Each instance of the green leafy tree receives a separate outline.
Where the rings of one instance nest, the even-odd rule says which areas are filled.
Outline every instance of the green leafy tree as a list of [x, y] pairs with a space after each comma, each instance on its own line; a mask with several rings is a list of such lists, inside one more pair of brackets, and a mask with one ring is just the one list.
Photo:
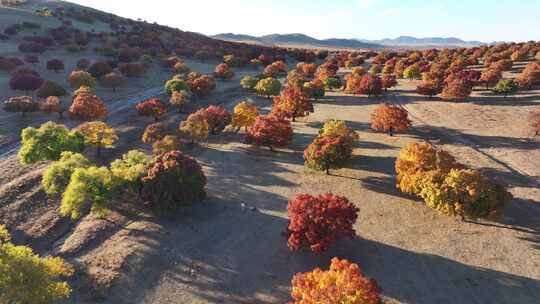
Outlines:
[[104, 216], [113, 194], [114, 180], [112, 173], [105, 167], [89, 167], [87, 168], [76, 168], [72, 175], [70, 181], [62, 198], [60, 212], [63, 216], [69, 216], [73, 219], [79, 219], [81, 216], [89, 211], [97, 213], [100, 216]]
[[168, 95], [171, 96], [173, 92], [178, 91], [187, 91], [188, 87], [186, 83], [182, 78], [178, 77], [174, 77], [173, 79], [168, 80], [165, 84], [165, 89]]
[[80, 168], [87, 168], [91, 166], [91, 162], [81, 154], [72, 152], [62, 152], [60, 159], [52, 164], [44, 171], [42, 179], [42, 184], [47, 194], [52, 197], [61, 195], [65, 190], [75, 169]]
[[13, 303], [22, 304], [29, 303], [52, 304], [69, 297], [71, 293], [71, 289], [68, 283], [61, 279], [71, 276], [74, 272], [73, 267], [66, 263], [63, 259], [56, 257], [47, 257], [43, 258], [33, 252], [31, 248], [26, 246], [16, 246], [11, 241], [11, 237], [5, 226], [0, 225], [0, 303]]
[[258, 82], [258, 79], [252, 76], [248, 75], [248, 76], [243, 77], [240, 82], [241, 87], [248, 90], [254, 90], [254, 89]]
[[58, 160], [62, 152], [67, 151], [78, 152], [82, 152], [85, 146], [84, 139], [84, 135], [77, 131], [71, 131], [63, 125], [57, 124], [53, 122], [48, 122], [43, 124], [37, 129], [32, 127], [28, 127], [23, 130], [21, 134], [22, 141], [18, 156], [22, 164], [31, 164], [39, 161], [50, 160]]
[[498, 94], [504, 95], [505, 99], [508, 95], [512, 94], [515, 94], [519, 89], [518, 85], [514, 80], [510, 79], [501, 79], [494, 88], [493, 91], [494, 92]]
[[142, 185], [141, 182], [141, 178], [146, 174], [146, 170], [148, 165], [150, 161], [146, 154], [138, 150], [131, 150], [124, 154], [121, 159], [117, 159], [111, 163], [111, 170], [112, 174], [120, 180], [124, 184], [128, 185], [139, 191]]
[[280, 81], [274, 78], [270, 77], [268, 77], [260, 80], [255, 87], [256, 92], [260, 95], [267, 96], [265, 97], [270, 98], [272, 96], [278, 95], [281, 89], [281, 85]]

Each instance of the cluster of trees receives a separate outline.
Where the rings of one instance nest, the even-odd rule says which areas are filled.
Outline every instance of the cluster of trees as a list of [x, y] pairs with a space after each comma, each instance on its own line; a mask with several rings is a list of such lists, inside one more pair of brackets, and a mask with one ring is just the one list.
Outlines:
[[462, 218], [496, 218], [500, 216], [505, 205], [511, 200], [512, 196], [505, 188], [503, 184], [487, 177], [477, 170], [470, 169], [456, 161], [448, 152], [441, 150], [426, 142], [409, 144], [402, 149], [396, 162], [397, 185], [400, 190], [406, 193], [418, 196], [424, 200], [428, 206], [448, 215], [456, 215]]

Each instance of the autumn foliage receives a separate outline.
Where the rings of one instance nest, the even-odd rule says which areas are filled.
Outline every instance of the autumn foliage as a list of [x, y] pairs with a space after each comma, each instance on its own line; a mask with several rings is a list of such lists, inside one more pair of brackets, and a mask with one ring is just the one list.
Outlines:
[[252, 126], [256, 119], [259, 115], [259, 107], [252, 103], [248, 101], [242, 101], [235, 106], [233, 112], [231, 126], [238, 132], [242, 127], [247, 131], [248, 128]]
[[282, 91], [280, 95], [274, 98], [274, 101], [271, 114], [281, 118], [292, 119], [294, 122], [296, 117], [303, 117], [313, 111], [313, 105], [307, 95], [303, 91], [292, 88], [288, 87]]
[[368, 95], [368, 97], [373, 96], [379, 96], [382, 92], [382, 83], [380, 77], [369, 74], [366, 74], [362, 76], [357, 76], [349, 75], [346, 80], [346, 86], [345, 90], [347, 93], [354, 94]]
[[170, 133], [170, 132], [166, 125], [162, 123], [154, 123], [147, 125], [141, 139], [144, 143], [153, 143], [161, 139]]
[[188, 80], [188, 85], [192, 93], [196, 95], [197, 96], [202, 97], [206, 96], [212, 91], [216, 88], [216, 84], [214, 78], [211, 77], [206, 75], [202, 75], [193, 79]]
[[402, 149], [396, 162], [397, 185], [402, 191], [419, 196], [426, 202], [427, 206], [437, 210], [446, 215], [457, 215], [463, 218], [496, 218], [500, 216], [505, 205], [510, 201], [512, 197], [503, 184], [495, 180], [488, 178], [476, 170], [471, 170], [460, 164], [448, 153], [437, 149], [429, 143], [414, 143]]
[[270, 77], [269, 77], [259, 80], [259, 81], [255, 87], [255, 91], [260, 95], [265, 96], [269, 98], [272, 96], [278, 95], [281, 89], [281, 83], [277, 79]]
[[273, 152], [273, 147], [283, 147], [287, 145], [292, 141], [293, 131], [290, 121], [271, 115], [265, 116], [258, 116], [252, 126], [248, 129], [248, 133], [246, 137], [246, 143], [252, 143], [258, 146], [267, 146]]
[[161, 211], [171, 211], [188, 204], [205, 198], [205, 192], [206, 178], [201, 166], [191, 157], [186, 155], [179, 151], [171, 151], [159, 155], [152, 161], [148, 168], [147, 175], [142, 178], [142, 182], [143, 186], [141, 196], [149, 202], [151, 207]]
[[392, 136], [394, 132], [401, 132], [406, 130], [411, 127], [411, 122], [408, 118], [408, 112], [403, 108], [399, 106], [386, 103], [379, 106], [375, 109], [371, 115], [371, 125], [372, 129], [379, 131], [386, 132]]
[[292, 301], [288, 304], [317, 304], [321, 303], [328, 304], [382, 304], [378, 286], [375, 280], [365, 277], [361, 271], [358, 265], [345, 260], [341, 260], [337, 258], [333, 258], [329, 270], [325, 271], [318, 268], [308, 273], [299, 273], [295, 275], [292, 281]]
[[158, 121], [160, 117], [164, 115], [166, 113], [167, 109], [166, 105], [159, 99], [155, 98], [152, 98], [137, 104], [136, 107], [137, 112], [142, 116], [148, 116], [152, 117], [157, 121]]
[[337, 240], [343, 238], [350, 238], [354, 237], [355, 233], [353, 226], [358, 216], [358, 209], [347, 198], [330, 194], [316, 196], [312, 196], [308, 194], [300, 194], [289, 201], [288, 206], [289, 223], [286, 232], [288, 239], [288, 245], [291, 250], [295, 251], [305, 247], [316, 253], [320, 253], [325, 251]]
[[179, 128], [180, 133], [186, 136], [190, 137], [192, 144], [196, 141], [201, 141], [207, 139], [210, 133], [210, 129], [205, 113], [201, 112], [195, 112], [187, 117], [187, 119], [181, 122]]
[[87, 122], [80, 125], [75, 129], [84, 135], [85, 140], [85, 144], [90, 145], [96, 146], [97, 150], [97, 154], [99, 157], [102, 148], [112, 148], [114, 144], [118, 139], [115, 129], [109, 126], [105, 123], [100, 121], [95, 121], [91, 122]]
[[228, 64], [224, 63], [217, 65], [214, 71], [214, 75], [216, 78], [225, 79], [230, 79], [234, 77], [234, 73]]
[[28, 96], [19, 96], [17, 97], [12, 97], [7, 100], [3, 102], [3, 109], [8, 112], [20, 112], [24, 117], [27, 113], [36, 112], [40, 110], [40, 106], [38, 102], [35, 101], [32, 97]]
[[97, 120], [105, 118], [107, 114], [107, 109], [105, 105], [101, 99], [95, 95], [83, 93], [76, 96], [72, 104], [68, 110], [69, 116], [72, 118], [83, 120]]
[[209, 130], [211, 134], [215, 134], [222, 131], [225, 127], [231, 123], [231, 115], [225, 108], [217, 106], [212, 105], [208, 107], [200, 110], [199, 111], [204, 118], [208, 124]]
[[65, 278], [72, 276], [74, 272], [74, 268], [59, 257], [41, 257], [35, 253], [30, 247], [24, 246], [17, 246], [11, 242], [11, 236], [4, 225], [0, 225], [0, 267], [2, 275], [2, 279], [0, 282], [0, 289], [2, 296], [2, 303], [55, 303], [68, 298], [72, 290]]

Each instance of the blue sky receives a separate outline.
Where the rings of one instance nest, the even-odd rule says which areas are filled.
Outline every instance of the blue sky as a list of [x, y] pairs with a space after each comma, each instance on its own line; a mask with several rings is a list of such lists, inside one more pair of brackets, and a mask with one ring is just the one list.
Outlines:
[[360, 38], [369, 39], [394, 38], [401, 35], [407, 35], [419, 37], [456, 37], [468, 40], [495, 41], [517, 41], [540, 40], [540, 0], [441, 0], [437, 1], [405, 0], [304, 0], [177, 0], [125, 1], [103, 0], [75, 0], [74, 2], [110, 12], [125, 17], [142, 19], [205, 34], [214, 34], [228, 32], [256, 35], [262, 35], [276, 33], [302, 33], [318, 38]]

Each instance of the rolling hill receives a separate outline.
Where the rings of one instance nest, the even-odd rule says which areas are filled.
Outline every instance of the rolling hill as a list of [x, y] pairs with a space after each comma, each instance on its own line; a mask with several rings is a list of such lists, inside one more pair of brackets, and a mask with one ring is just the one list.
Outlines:
[[402, 36], [392, 39], [371, 40], [361, 39], [341, 39], [337, 38], [325, 39], [317, 39], [304, 34], [275, 34], [260, 36], [259, 37], [240, 34], [226, 33], [212, 36], [212, 38], [228, 41], [232, 41], [272, 46], [283, 46], [287, 47], [296, 46], [322, 47], [326, 48], [347, 49], [379, 49], [392, 47], [469, 47], [481, 45], [486, 43], [478, 41], [467, 41], [457, 38], [444, 38], [438, 37], [422, 38], [418, 38], [410, 36]]

